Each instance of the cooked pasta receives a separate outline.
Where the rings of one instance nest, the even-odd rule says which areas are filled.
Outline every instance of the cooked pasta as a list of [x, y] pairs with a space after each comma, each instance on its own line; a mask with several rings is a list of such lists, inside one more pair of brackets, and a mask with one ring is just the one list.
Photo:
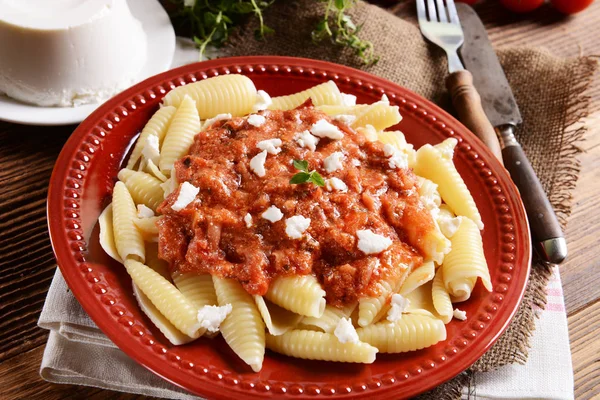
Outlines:
[[230, 279], [224, 279], [213, 276], [213, 281], [219, 305], [231, 304], [232, 311], [222, 323], [220, 329], [225, 340], [234, 352], [247, 364], [256, 372], [260, 371], [263, 362], [265, 349], [265, 325], [251, 295], [245, 291], [239, 283]]
[[372, 323], [380, 312], [391, 296], [395, 291], [395, 289], [390, 282], [382, 281], [380, 284], [380, 295], [376, 297], [365, 297], [360, 299], [358, 306], [359, 314], [358, 325], [362, 327], [366, 326]]
[[379, 141], [385, 144], [390, 144], [399, 150], [407, 154], [408, 158], [408, 166], [413, 169], [416, 162], [416, 152], [412, 144], [407, 143], [403, 133], [399, 131], [378, 131], [377, 136]]
[[158, 244], [153, 242], [145, 242], [145, 264], [159, 274], [164, 278], [171, 281], [171, 278], [168, 263], [158, 257]]
[[155, 217], [145, 218], [134, 218], [133, 221], [135, 225], [138, 229], [142, 235], [144, 240], [147, 242], [158, 242], [158, 228], [156, 224], [160, 217], [156, 216]]
[[235, 74], [219, 76], [182, 86], [170, 91], [163, 100], [163, 104], [179, 107], [183, 103], [186, 96], [193, 100], [197, 109], [197, 113], [202, 120], [214, 117], [219, 114], [228, 113], [234, 116], [241, 116], [250, 113], [255, 102], [257, 91], [252, 80], [243, 75]]
[[300, 321], [304, 318], [302, 315], [296, 314], [266, 300], [261, 296], [255, 295], [254, 298], [255, 302], [269, 333], [276, 336], [280, 335], [296, 327]]
[[452, 304], [449, 293], [447, 291], [444, 285], [443, 272], [443, 268], [439, 268], [434, 278], [432, 285], [432, 297], [433, 305], [438, 314], [444, 323], [448, 323], [452, 319], [453, 309]]
[[171, 106], [162, 107], [155, 113], [153, 115], [142, 130], [128, 161], [127, 166], [128, 169], [134, 169], [140, 160], [143, 151], [149, 136], [155, 136], [158, 140], [159, 145], [163, 142], [167, 129], [174, 114], [175, 114], [176, 108]]
[[[230, 347], [255, 373], [262, 369], [266, 348], [291, 357], [342, 362], [373, 363], [377, 353], [399, 353], [425, 348], [446, 339], [445, 323], [452, 323], [455, 302], [469, 299], [479, 277], [487, 290], [492, 290], [480, 230], [484, 226], [474, 200], [451, 160], [457, 141], [452, 138], [434, 146], [424, 145], [417, 152], [400, 131], [383, 131], [402, 120], [397, 108], [386, 101], [356, 105], [353, 96], [343, 94], [332, 80], [295, 94], [271, 98], [243, 75], [226, 75], [175, 88], [164, 97], [162, 106], [144, 126], [125, 168], [120, 170], [111, 201], [99, 217], [101, 246], [110, 257], [124, 264], [133, 282], [133, 292], [142, 310], [172, 345], [182, 345], [202, 336], [207, 340], [220, 333]], [[311, 180], [295, 194], [290, 166]], [[316, 171], [325, 174], [323, 189], [310, 187]], [[321, 156], [297, 161], [296, 155], [321, 151]], [[348, 142], [360, 151], [343, 153]], [[225, 116], [224, 127], [211, 127]], [[310, 98], [314, 107], [303, 104]]]
[[148, 160], [146, 163], [144, 170], [149, 174], [153, 176], [163, 182], [167, 181], [167, 177], [160, 171], [158, 167], [152, 160]]
[[198, 309], [191, 304], [176, 287], [157, 272], [145, 265], [137, 261], [130, 259], [125, 259], [125, 266], [134, 283], [150, 300], [159, 311], [179, 330], [188, 336], [195, 338], [200, 337], [200, 323], [197, 316]]
[[415, 314], [403, 314], [402, 318], [395, 322], [382, 322], [357, 329], [358, 335], [361, 341], [368, 343], [376, 348], [383, 353], [398, 353], [418, 350], [428, 347], [446, 339], [446, 331], [444, 323], [441, 320], [423, 315]]
[[98, 220], [99, 226], [99, 242], [103, 250], [112, 258], [117, 261], [121, 263], [123, 262], [121, 258], [118, 253], [114, 238], [113, 217], [112, 207], [112, 203], [109, 203], [100, 215]]
[[337, 308], [330, 305], [327, 305], [323, 314], [319, 317], [304, 317], [302, 320], [303, 329], [314, 327], [326, 333], [333, 333], [341, 318], [348, 318], [357, 306], [357, 304], [351, 304], [343, 308]]
[[361, 104], [349, 106], [347, 105], [340, 104], [338, 105], [322, 105], [315, 107], [319, 110], [330, 116], [347, 115], [351, 115], [355, 117], [359, 113], [365, 109], [369, 104]]
[[323, 314], [326, 304], [324, 291], [317, 280], [313, 275], [305, 275], [301, 276], [280, 277], [272, 282], [265, 296], [270, 301], [286, 309], [301, 315], [311, 317], [319, 317]]
[[456, 169], [452, 161], [444, 157], [437, 149], [430, 145], [423, 145], [417, 152], [417, 162], [415, 166], [415, 173], [432, 181], [438, 185], [438, 189], [443, 201], [458, 215], [465, 216], [474, 221], [479, 229], [483, 229], [483, 225], [480, 214], [474, 201], [472, 196], [463, 180]]
[[144, 172], [138, 171], [133, 171], [129, 169], [122, 169], [118, 174], [118, 178], [126, 185], [133, 199], [136, 204], [143, 204], [155, 211], [163, 200], [163, 192], [160, 186], [161, 182], [156, 178]]
[[433, 279], [435, 274], [435, 266], [433, 261], [426, 261], [419, 267], [414, 270], [406, 279], [402, 285], [398, 293], [402, 295], [402, 296], [406, 296], [419, 287]]
[[130, 257], [143, 262], [145, 259], [145, 254], [143, 238], [135, 225], [133, 221], [136, 213], [135, 205], [131, 196], [125, 185], [121, 182], [116, 182], [113, 192], [112, 204], [114, 239], [119, 256], [122, 260], [126, 260]]
[[190, 342], [194, 340], [194, 338], [188, 336], [181, 332], [159, 311], [145, 294], [133, 283], [133, 292], [138, 304], [144, 313], [168, 340], [174, 345], [182, 345]]
[[377, 102], [362, 109], [357, 113], [355, 121], [350, 125], [354, 128], [365, 127], [369, 125], [373, 126], [376, 130], [382, 130], [398, 124], [402, 119], [399, 112], [398, 106], [391, 106], [388, 104], [381, 102]]
[[452, 245], [452, 249], [446, 257], [442, 266], [443, 271], [444, 285], [447, 290], [455, 301], [464, 301], [468, 299], [476, 282], [477, 278], [481, 278], [483, 285], [489, 291], [493, 290], [488, 268], [483, 249], [483, 245], [480, 233], [474, 222], [467, 218], [463, 218], [458, 229], [451, 239]]
[[355, 343], [349, 342], [345, 343], [341, 343], [335, 335], [328, 333], [306, 330], [293, 330], [279, 336], [267, 335], [266, 340], [267, 347], [276, 352], [293, 357], [306, 359], [343, 362], [364, 363], [369, 364], [374, 362], [378, 349], [366, 343], [359, 342]]
[[269, 109], [284, 110], [290, 110], [296, 108], [310, 98], [314, 106], [329, 105], [342, 105], [342, 96], [336, 84], [332, 80], [308, 89], [291, 95], [275, 97], [272, 98], [272, 104], [268, 107]]
[[189, 96], [184, 95], [173, 118], [165, 137], [160, 155], [159, 168], [163, 174], [169, 175], [175, 161], [186, 154], [193, 141], [194, 136], [200, 131], [200, 118], [196, 109], [196, 103]]
[[175, 285], [181, 292], [195, 307], [200, 308], [207, 305], [217, 305], [218, 302], [212, 278], [210, 274], [184, 273], [175, 272], [172, 276], [173, 281]]

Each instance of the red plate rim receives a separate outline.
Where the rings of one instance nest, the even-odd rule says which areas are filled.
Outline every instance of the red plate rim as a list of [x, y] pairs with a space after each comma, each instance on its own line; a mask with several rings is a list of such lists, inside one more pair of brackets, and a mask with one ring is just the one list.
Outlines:
[[[469, 367], [488, 350], [507, 328], [523, 297], [531, 267], [531, 242], [527, 220], [519, 194], [506, 171], [483, 144], [466, 128], [442, 109], [418, 95], [394, 83], [359, 70], [337, 64], [309, 59], [274, 56], [250, 56], [218, 59], [184, 66], [149, 78], [114, 97], [102, 105], [80, 124], [65, 144], [57, 160], [50, 180], [47, 213], [51, 243], [64, 278], [83, 308], [102, 331], [123, 351], [138, 363], [176, 385], [200, 395], [219, 398], [242, 393], [249, 398], [263, 398], [276, 394], [267, 390], [248, 390], [225, 385], [222, 380], [196, 374], [197, 379], [187, 379], [180, 365], [166, 362], [156, 354], [150, 355], [139, 351], [141, 344], [133, 335], [123, 335], [117, 329], [114, 319], [103, 318], [107, 307], [95, 296], [91, 296], [89, 285], [84, 273], [87, 263], [79, 261], [76, 256], [85, 252], [85, 244], [67, 236], [77, 218], [66, 218], [65, 213], [70, 208], [64, 203], [68, 199], [77, 205], [79, 200], [67, 194], [67, 179], [86, 135], [101, 126], [110, 131], [120, 118], [116, 111], [124, 108], [124, 104], [152, 88], [159, 88], [160, 96], [166, 94], [165, 87], [171, 88], [186, 83], [190, 76], [198, 76], [202, 79], [218, 74], [251, 72], [256, 73], [292, 74], [299, 73], [351, 84], [358, 91], [386, 92], [392, 102], [401, 102], [407, 108], [420, 113], [422, 118], [430, 118], [429, 123], [460, 137], [467, 143], [465, 151], [482, 156], [492, 176], [500, 178], [497, 182], [511, 207], [507, 208], [515, 220], [515, 233], [526, 246], [512, 263], [518, 267], [510, 289], [511, 294], [504, 299], [504, 295], [509, 289], [508, 285], [496, 285], [492, 299], [498, 305], [493, 320], [493, 327], [471, 341], [464, 340], [466, 351], [462, 351], [459, 344], [458, 354], [449, 362], [427, 371], [427, 379], [409, 379], [403, 382], [397, 380], [385, 385], [368, 386], [363, 392], [342, 393], [338, 391], [328, 393], [318, 390], [304, 392], [313, 395], [326, 394], [341, 398], [353, 398], [363, 395], [388, 396], [393, 395], [410, 397], [426, 391], [452, 378]], [[277, 397], [303, 397], [288, 392]], [[91, 158], [82, 162], [91, 162]]]

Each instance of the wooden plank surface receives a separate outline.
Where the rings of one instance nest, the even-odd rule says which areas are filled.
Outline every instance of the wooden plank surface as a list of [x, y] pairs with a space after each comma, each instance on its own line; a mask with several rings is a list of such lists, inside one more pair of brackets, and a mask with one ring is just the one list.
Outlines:
[[[143, 397], [90, 388], [68, 385], [56, 385], [45, 382], [39, 376], [39, 369], [47, 333], [35, 326], [55, 267], [46, 227], [45, 202], [47, 187], [53, 164], [63, 144], [73, 130], [74, 126], [53, 128], [22, 126], [0, 122], [0, 241], [3, 250], [0, 254], [0, 338], [0, 397], [4, 399], [110, 399], [129, 400]], [[600, 342], [597, 337], [600, 326], [600, 242], [600, 124], [600, 79], [597, 78], [588, 93], [593, 99], [589, 126], [593, 127], [581, 147], [586, 151], [580, 156], [582, 171], [579, 183], [574, 193], [573, 212], [566, 232], [570, 253], [569, 259], [561, 268], [571, 339], [577, 399], [600, 398]], [[547, 8], [526, 16], [516, 16], [504, 10], [494, 1], [488, 0], [475, 7], [487, 27], [492, 41], [496, 46], [545, 46], [558, 56], [600, 55], [600, 2], [596, 2], [582, 14], [571, 17], [565, 17]], [[396, 7], [414, 8], [411, 1]]]

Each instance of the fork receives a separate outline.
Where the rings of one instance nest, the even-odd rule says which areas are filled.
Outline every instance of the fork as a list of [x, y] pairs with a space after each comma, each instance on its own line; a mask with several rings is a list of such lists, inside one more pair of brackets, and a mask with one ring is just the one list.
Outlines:
[[[417, 0], [417, 11], [419, 24], [421, 32], [428, 40], [442, 48], [446, 52], [448, 59], [449, 72], [451, 73], [465, 69], [458, 55], [457, 51], [464, 41], [464, 36], [455, 5], [453, 0], [446, 0], [447, 5], [445, 8], [443, 0], [435, 0], [437, 3], [437, 10], [434, 0], [427, 0], [428, 7], [425, 6], [425, 0]], [[429, 19], [426, 16], [428, 11]]]
[[459, 120], [477, 136], [481, 139], [501, 163], [503, 163], [500, 143], [493, 127], [483, 109], [480, 96], [473, 84], [473, 78], [470, 72], [465, 69], [459, 57], [458, 52], [464, 41], [464, 36], [456, 8], [453, 0], [427, 0], [427, 7], [424, 0], [416, 0], [418, 21], [422, 35], [445, 51], [448, 59], [448, 67], [450, 74], [446, 79], [446, 86], [452, 98], [452, 102], [459, 116]]

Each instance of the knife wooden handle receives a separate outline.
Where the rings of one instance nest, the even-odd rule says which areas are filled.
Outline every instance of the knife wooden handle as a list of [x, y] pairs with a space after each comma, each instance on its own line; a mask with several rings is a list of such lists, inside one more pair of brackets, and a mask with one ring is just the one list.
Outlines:
[[483, 109], [480, 96], [473, 84], [473, 78], [470, 72], [466, 70], [462, 70], [453, 73], [448, 76], [446, 80], [446, 86], [451, 96], [453, 104], [459, 116], [459, 120], [481, 140], [490, 150], [502, 164], [503, 161], [501, 148], [497, 137], [494, 128], [487, 117]]
[[533, 237], [539, 254], [547, 261], [554, 264], [559, 264], [566, 258], [567, 252], [566, 243], [558, 220], [541, 184], [534, 171], [521, 146], [517, 144], [505, 147], [502, 151], [506, 168], [509, 172], [513, 181], [519, 190], [528, 218]]

